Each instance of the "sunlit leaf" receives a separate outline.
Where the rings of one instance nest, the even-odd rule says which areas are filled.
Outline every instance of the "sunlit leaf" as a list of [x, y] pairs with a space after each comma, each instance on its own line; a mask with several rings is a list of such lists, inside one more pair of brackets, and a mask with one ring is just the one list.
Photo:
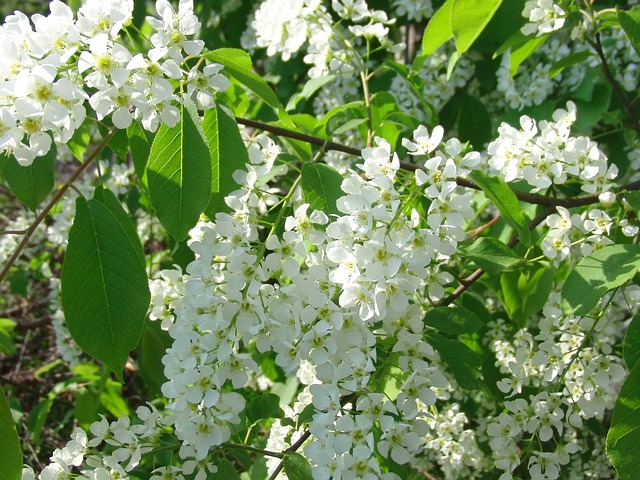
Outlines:
[[180, 120], [174, 128], [162, 125], [155, 136], [148, 159], [147, 174], [150, 200], [159, 220], [176, 240], [183, 240], [195, 225], [208, 203], [211, 190], [211, 155], [200, 126], [198, 115], [190, 101], [185, 97], [184, 102], [186, 106], [182, 106]]
[[640, 268], [640, 245], [610, 245], [594, 252], [579, 262], [567, 278], [562, 289], [563, 307], [566, 313], [571, 313], [577, 315], [586, 315], [594, 308], [608, 291], [624, 284], [632, 278]]

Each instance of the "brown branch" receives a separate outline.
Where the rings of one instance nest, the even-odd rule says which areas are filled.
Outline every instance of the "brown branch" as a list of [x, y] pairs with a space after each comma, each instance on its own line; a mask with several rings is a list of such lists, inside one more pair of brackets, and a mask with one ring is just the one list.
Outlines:
[[[310, 135], [297, 132], [285, 128], [272, 125], [262, 122], [248, 119], [240, 117], [236, 117], [236, 121], [242, 125], [270, 132], [276, 135], [301, 141], [323, 147], [327, 150], [337, 151], [361, 157], [361, 150], [356, 148]], [[569, 198], [555, 198], [533, 193], [516, 190], [513, 191], [518, 199], [526, 203], [548, 206], [571, 208], [598, 203], [598, 194], [593, 194]], [[462, 177], [456, 177], [455, 181], [460, 186], [480, 190], [480, 189], [472, 180]], [[619, 191], [640, 190], [640, 182], [635, 182], [619, 187]], [[409, 171], [416, 171], [421, 166], [406, 162], [400, 162], [400, 168]]]
[[83, 173], [116, 133], [117, 129], [111, 129], [105, 136], [102, 141], [98, 144], [85, 161], [60, 188], [51, 201], [49, 202], [27, 230], [23, 238], [7, 262], [0, 275], [0, 284], [5, 279], [9, 271], [20, 255], [36, 229], [44, 220], [50, 211], [71, 186], [76, 179]]
[[238, 124], [270, 132], [277, 135], [296, 140], [298, 140], [318, 146], [324, 146], [326, 150], [337, 151], [357, 156], [361, 156], [361, 150], [317, 137], [293, 131], [288, 129], [241, 117], [235, 117]]

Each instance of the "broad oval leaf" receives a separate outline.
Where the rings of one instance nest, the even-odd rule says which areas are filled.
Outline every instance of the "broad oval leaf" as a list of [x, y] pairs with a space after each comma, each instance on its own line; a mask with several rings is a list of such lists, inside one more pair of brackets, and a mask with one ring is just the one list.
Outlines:
[[259, 396], [251, 400], [248, 404], [245, 410], [245, 414], [250, 424], [253, 424], [260, 420], [272, 418], [284, 418], [285, 416], [283, 411], [280, 407], [280, 400], [279, 396], [271, 393], [267, 393]]
[[301, 183], [304, 197], [306, 202], [310, 204], [310, 212], [314, 210], [321, 210], [327, 214], [341, 214], [336, 205], [337, 199], [345, 195], [341, 189], [342, 177], [335, 169], [323, 164], [308, 163], [303, 165], [301, 174], [302, 178]]
[[454, 0], [447, 0], [433, 16], [429, 21], [423, 35], [422, 42], [422, 52], [416, 58], [411, 68], [416, 71], [420, 70], [428, 57], [453, 36], [451, 25], [451, 16]]
[[478, 375], [481, 368], [481, 360], [477, 353], [463, 343], [457, 340], [453, 340], [436, 333], [426, 333], [426, 341], [437, 350], [445, 364], [448, 366], [457, 382], [462, 388], [470, 390], [482, 387], [478, 379]]
[[454, 335], [459, 335], [473, 333], [479, 329], [483, 325], [478, 316], [474, 313], [462, 307], [438, 307], [427, 312], [423, 320], [426, 325], [434, 328], [444, 333]]
[[233, 177], [233, 173], [240, 168], [246, 170], [246, 165], [249, 161], [248, 152], [240, 133], [237, 122], [232, 114], [225, 108], [217, 105], [215, 109], [205, 111], [203, 122], [203, 129], [209, 146], [211, 167], [211, 181], [209, 202], [204, 212], [213, 221], [217, 212], [230, 210], [224, 200], [226, 196], [240, 187]]
[[481, 1], [473, 0], [453, 0], [453, 4], [451, 10], [451, 30], [455, 40], [457, 53], [461, 54], [467, 51], [482, 32], [496, 12], [501, 4], [503, 0], [485, 0]]
[[214, 480], [240, 480], [240, 477], [237, 472], [232, 462], [228, 460], [224, 459], [217, 464], [217, 471], [214, 473], [208, 476], [209, 479]]
[[108, 365], [120, 379], [130, 351], [135, 348], [142, 333], [150, 296], [142, 248], [136, 234], [135, 227], [111, 191], [98, 191], [95, 198], [88, 201], [80, 196], [76, 203], [76, 215], [69, 233], [69, 241], [61, 278], [62, 304], [67, 324], [73, 338], [84, 351]]
[[211, 156], [201, 128], [199, 117], [191, 101], [185, 96], [180, 119], [176, 126], [170, 127], [163, 125], [159, 128], [152, 145], [148, 160], [147, 175], [150, 200], [159, 220], [174, 238], [179, 241], [186, 238], [190, 229], [194, 227], [208, 203], [211, 189]]
[[628, 377], [623, 385], [618, 398], [614, 407], [613, 416], [606, 440], [606, 449], [608, 457], [622, 480], [633, 480], [638, 478], [637, 448], [640, 443], [640, 363], [636, 363], [629, 373]]
[[20, 480], [22, 472], [23, 461], [21, 452], [20, 441], [15, 426], [9, 405], [2, 387], [0, 385], [0, 456], [2, 468], [0, 468], [0, 480]]
[[611, 245], [595, 252], [580, 261], [567, 278], [562, 289], [563, 307], [566, 313], [578, 315], [586, 315], [596, 306], [606, 292], [624, 284], [634, 276], [640, 267], [640, 245]]
[[127, 129], [128, 140], [135, 171], [142, 184], [147, 186], [146, 170], [147, 164], [151, 150], [152, 143], [155, 135], [142, 127], [139, 122], [134, 121]]
[[461, 252], [463, 256], [470, 259], [485, 271], [491, 274], [496, 274], [506, 270], [510, 270], [518, 266], [523, 262], [522, 258], [515, 254], [513, 250], [497, 239], [490, 237], [479, 237], [472, 245], [462, 248]]
[[520, 328], [524, 327], [531, 316], [540, 312], [548, 300], [550, 294], [553, 286], [554, 271], [547, 265], [537, 266], [520, 271], [502, 273], [500, 280], [500, 284], [502, 288], [502, 297], [508, 313], [510, 317], [516, 324]]
[[287, 452], [284, 457], [283, 462], [284, 466], [284, 470], [290, 480], [313, 480], [311, 466], [304, 456], [296, 452]]
[[623, 344], [623, 356], [628, 368], [630, 369], [637, 365], [640, 358], [640, 310], [637, 310], [626, 331]]
[[501, 213], [502, 217], [509, 225], [515, 229], [519, 236], [520, 241], [527, 246], [531, 246], [530, 232], [522, 209], [516, 196], [509, 186], [504, 181], [498, 177], [491, 177], [483, 172], [476, 170], [469, 175], [482, 190], [489, 200], [493, 202]]
[[628, 11], [620, 10], [617, 11], [618, 20], [620, 24], [638, 55], [640, 55], [640, 7], [636, 7]]
[[223, 72], [236, 78], [242, 84], [252, 91], [270, 106], [276, 109], [283, 109], [277, 96], [274, 91], [270, 88], [264, 79], [253, 71], [253, 66], [249, 54], [243, 50], [232, 48], [221, 48], [212, 51], [204, 55], [207, 59], [224, 65]]
[[55, 164], [57, 156], [57, 151], [54, 143], [48, 153], [42, 157], [36, 158], [32, 164], [28, 166], [21, 166], [14, 157], [0, 154], [0, 170], [13, 194], [31, 210], [35, 211], [38, 206], [47, 196], [51, 191], [54, 185], [55, 171]]

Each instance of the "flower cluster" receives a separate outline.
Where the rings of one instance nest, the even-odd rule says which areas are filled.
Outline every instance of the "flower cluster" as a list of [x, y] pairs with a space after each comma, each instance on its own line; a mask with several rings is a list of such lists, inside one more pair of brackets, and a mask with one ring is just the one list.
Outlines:
[[[389, 20], [385, 11], [370, 9], [365, 0], [334, 0], [330, 3], [335, 14], [354, 23], [347, 28], [334, 24], [330, 13], [320, 0], [289, 0], [284, 4], [275, 0], [264, 0], [256, 11], [247, 31], [243, 37], [243, 47], [250, 50], [257, 48], [265, 48], [268, 56], [279, 54], [286, 61], [299, 51], [308, 39], [308, 46], [304, 61], [313, 67], [309, 70], [310, 77], [317, 77], [331, 73], [361, 70], [360, 57], [353, 49], [358, 38], [375, 39], [387, 50], [398, 50], [403, 48], [403, 44], [394, 45], [389, 38], [389, 25], [395, 21]], [[369, 23], [360, 24], [365, 21]]]
[[530, 21], [521, 29], [523, 34], [528, 35], [534, 33], [538, 36], [557, 30], [561, 29], [564, 24], [565, 18], [564, 19], [565, 12], [557, 3], [552, 0], [528, 0], [525, 5], [522, 15]]
[[[532, 478], [558, 478], [560, 472], [572, 459], [571, 454], [588, 450], [594, 434], [583, 424], [593, 417], [601, 420], [606, 410], [611, 409], [617, 397], [617, 391], [626, 374], [621, 359], [612, 353], [624, 330], [624, 317], [618, 309], [607, 310], [604, 315], [579, 317], [562, 313], [559, 295], [553, 292], [539, 320], [513, 334], [507, 334], [508, 326], [504, 321], [494, 321], [486, 341], [494, 351], [499, 369], [505, 376], [496, 386], [510, 398], [504, 403], [506, 411], [488, 419], [486, 430], [493, 453], [495, 467], [505, 471], [501, 479], [511, 479], [511, 472], [523, 461], [517, 443], [536, 436], [547, 447], [553, 438], [554, 447], [537, 449], [530, 453], [528, 468]], [[636, 286], [614, 299], [614, 304], [620, 304], [623, 310], [634, 307], [639, 292]], [[526, 395], [532, 388], [538, 393]], [[631, 299], [629, 305], [625, 299]]]
[[146, 129], [155, 131], [161, 123], [174, 126], [179, 119], [178, 98], [174, 93], [174, 81], [187, 82], [189, 92], [204, 106], [210, 106], [212, 93], [228, 87], [228, 80], [219, 73], [220, 66], [213, 64], [206, 67], [203, 75], [195, 67], [185, 72], [180, 66], [186, 55], [198, 55], [203, 49], [203, 41], [187, 39], [199, 31], [200, 24], [193, 12], [192, 0], [182, 0], [177, 13], [167, 0], [158, 0], [156, 4], [157, 18], [150, 17], [148, 21], [156, 31], [151, 37], [153, 47], [145, 54], [133, 54], [120, 39], [121, 32], [132, 20], [133, 0], [89, 0], [79, 10], [75, 20], [71, 9], [59, 0], [52, 0], [49, 16], [35, 15], [30, 19], [20, 12], [8, 16], [0, 29], [0, 47], [4, 61], [0, 71], [0, 149], [13, 154], [20, 164], [28, 165], [49, 151], [53, 142], [67, 143], [87, 117], [87, 102], [99, 121], [109, 116], [115, 128], [127, 128], [134, 118], [140, 120]]
[[536, 191], [547, 188], [554, 184], [563, 184], [570, 178], [576, 178], [582, 181], [581, 187], [583, 191], [594, 194], [598, 192], [601, 202], [611, 202], [616, 198], [610, 190], [612, 186], [611, 181], [617, 176], [618, 170], [615, 165], [608, 165], [606, 157], [595, 142], [584, 136], [576, 137], [571, 136], [570, 128], [576, 119], [576, 108], [574, 102], [567, 102], [567, 110], [559, 109], [553, 113], [553, 122], [541, 121], [537, 124], [528, 116], [521, 116], [519, 130], [505, 123], [498, 128], [499, 137], [487, 146], [488, 161], [493, 173], [502, 177], [505, 181], [510, 182], [525, 179]]

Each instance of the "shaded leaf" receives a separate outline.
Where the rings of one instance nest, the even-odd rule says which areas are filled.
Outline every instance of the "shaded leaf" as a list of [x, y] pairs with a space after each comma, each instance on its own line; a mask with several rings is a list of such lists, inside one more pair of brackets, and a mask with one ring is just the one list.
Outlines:
[[89, 200], [79, 197], [76, 203], [76, 215], [69, 233], [69, 241], [61, 278], [62, 303], [68, 327], [73, 338], [84, 351], [108, 365], [120, 378], [129, 353], [137, 344], [141, 334], [150, 299], [150, 295], [141, 244], [137, 237], [135, 228], [129, 217], [119, 204], [112, 192], [97, 190], [96, 198]]
[[498, 177], [491, 177], [483, 172], [476, 170], [469, 175], [478, 185], [483, 191], [489, 200], [493, 202], [501, 213], [503, 219], [518, 233], [520, 241], [527, 246], [531, 246], [530, 232], [522, 209], [516, 196], [509, 186], [504, 181]]
[[464, 389], [468, 389], [482, 388], [477, 378], [481, 367], [481, 361], [479, 356], [465, 344], [459, 341], [449, 339], [436, 333], [426, 333], [426, 341], [435, 348], [444, 362], [450, 369], [459, 385]]
[[242, 138], [235, 118], [228, 110], [218, 104], [215, 109], [210, 109], [205, 112], [203, 123], [204, 132], [208, 143], [210, 155], [211, 175], [210, 197], [204, 212], [213, 221], [217, 212], [230, 211], [224, 200], [224, 198], [239, 187], [238, 183], [233, 179], [233, 173], [239, 169], [246, 170], [246, 164], [250, 162], [247, 149]]
[[177, 125], [173, 127], [163, 125], [159, 128], [151, 148], [148, 162], [147, 173], [150, 201], [160, 221], [170, 234], [178, 241], [186, 238], [189, 230], [195, 226], [201, 214], [207, 206], [211, 189], [211, 155], [200, 126], [200, 120], [190, 100], [185, 96], [184, 103], [190, 107], [181, 106], [181, 117]]
[[302, 178], [301, 183], [304, 197], [306, 202], [310, 204], [309, 213], [315, 210], [321, 210], [327, 214], [341, 214], [336, 206], [336, 200], [345, 195], [341, 189], [342, 177], [336, 170], [324, 164], [304, 163], [301, 174]]
[[145, 130], [139, 123], [134, 121], [127, 129], [127, 133], [129, 141], [129, 145], [135, 171], [138, 177], [144, 185], [147, 185], [146, 170], [147, 164], [151, 150], [155, 135], [152, 133]]
[[434, 328], [444, 333], [454, 335], [459, 335], [473, 333], [479, 329], [483, 324], [475, 313], [461, 307], [437, 307], [427, 312], [423, 320], [426, 325]]
[[607, 291], [625, 284], [634, 276], [640, 267], [640, 245], [611, 245], [596, 251], [580, 261], [567, 278], [562, 289], [563, 307], [566, 313], [578, 315], [586, 315], [597, 305]]
[[502, 290], [503, 301], [512, 320], [521, 328], [525, 326], [528, 319], [533, 315], [539, 312], [547, 302], [553, 286], [553, 281], [554, 271], [546, 265], [534, 267], [521, 272], [504, 272], [500, 278], [500, 283]]
[[305, 457], [296, 452], [287, 452], [284, 457], [283, 461], [284, 465], [284, 470], [290, 480], [313, 480], [311, 466]]
[[35, 211], [38, 206], [48, 195], [51, 191], [54, 185], [55, 171], [55, 166], [57, 155], [56, 144], [52, 144], [50, 150], [45, 156], [36, 158], [30, 166], [21, 166], [13, 156], [9, 156], [4, 154], [0, 154], [0, 170], [13, 194], [32, 211]]
[[623, 356], [628, 368], [630, 369], [637, 365], [640, 358], [640, 309], [635, 314], [630, 323], [625, 334], [623, 346]]
[[518, 266], [522, 263], [523, 259], [517, 255], [506, 245], [495, 238], [489, 237], [479, 237], [472, 245], [463, 247], [461, 250], [462, 255], [470, 259], [486, 272], [493, 274], [499, 273], [505, 270], [510, 270]]
[[236, 471], [232, 462], [228, 460], [224, 459], [217, 464], [217, 471], [207, 477], [212, 480], [240, 480], [240, 477]]
[[613, 410], [613, 416], [606, 440], [606, 449], [608, 457], [622, 480], [634, 480], [638, 478], [637, 448], [640, 443], [640, 363], [636, 363], [629, 373], [628, 377], [623, 385]]
[[280, 396], [270, 393], [265, 393], [251, 400], [246, 407], [244, 412], [248, 421], [252, 424], [264, 419], [275, 418], [284, 418], [285, 416], [283, 411], [280, 407]]
[[0, 480], [20, 480], [22, 475], [22, 459], [21, 448], [19, 439], [8, 402], [3, 389], [0, 385], [0, 458], [2, 459], [0, 471]]
[[619, 10], [617, 12], [618, 20], [630, 41], [637, 54], [640, 55], [640, 7], [635, 7], [629, 11]]

